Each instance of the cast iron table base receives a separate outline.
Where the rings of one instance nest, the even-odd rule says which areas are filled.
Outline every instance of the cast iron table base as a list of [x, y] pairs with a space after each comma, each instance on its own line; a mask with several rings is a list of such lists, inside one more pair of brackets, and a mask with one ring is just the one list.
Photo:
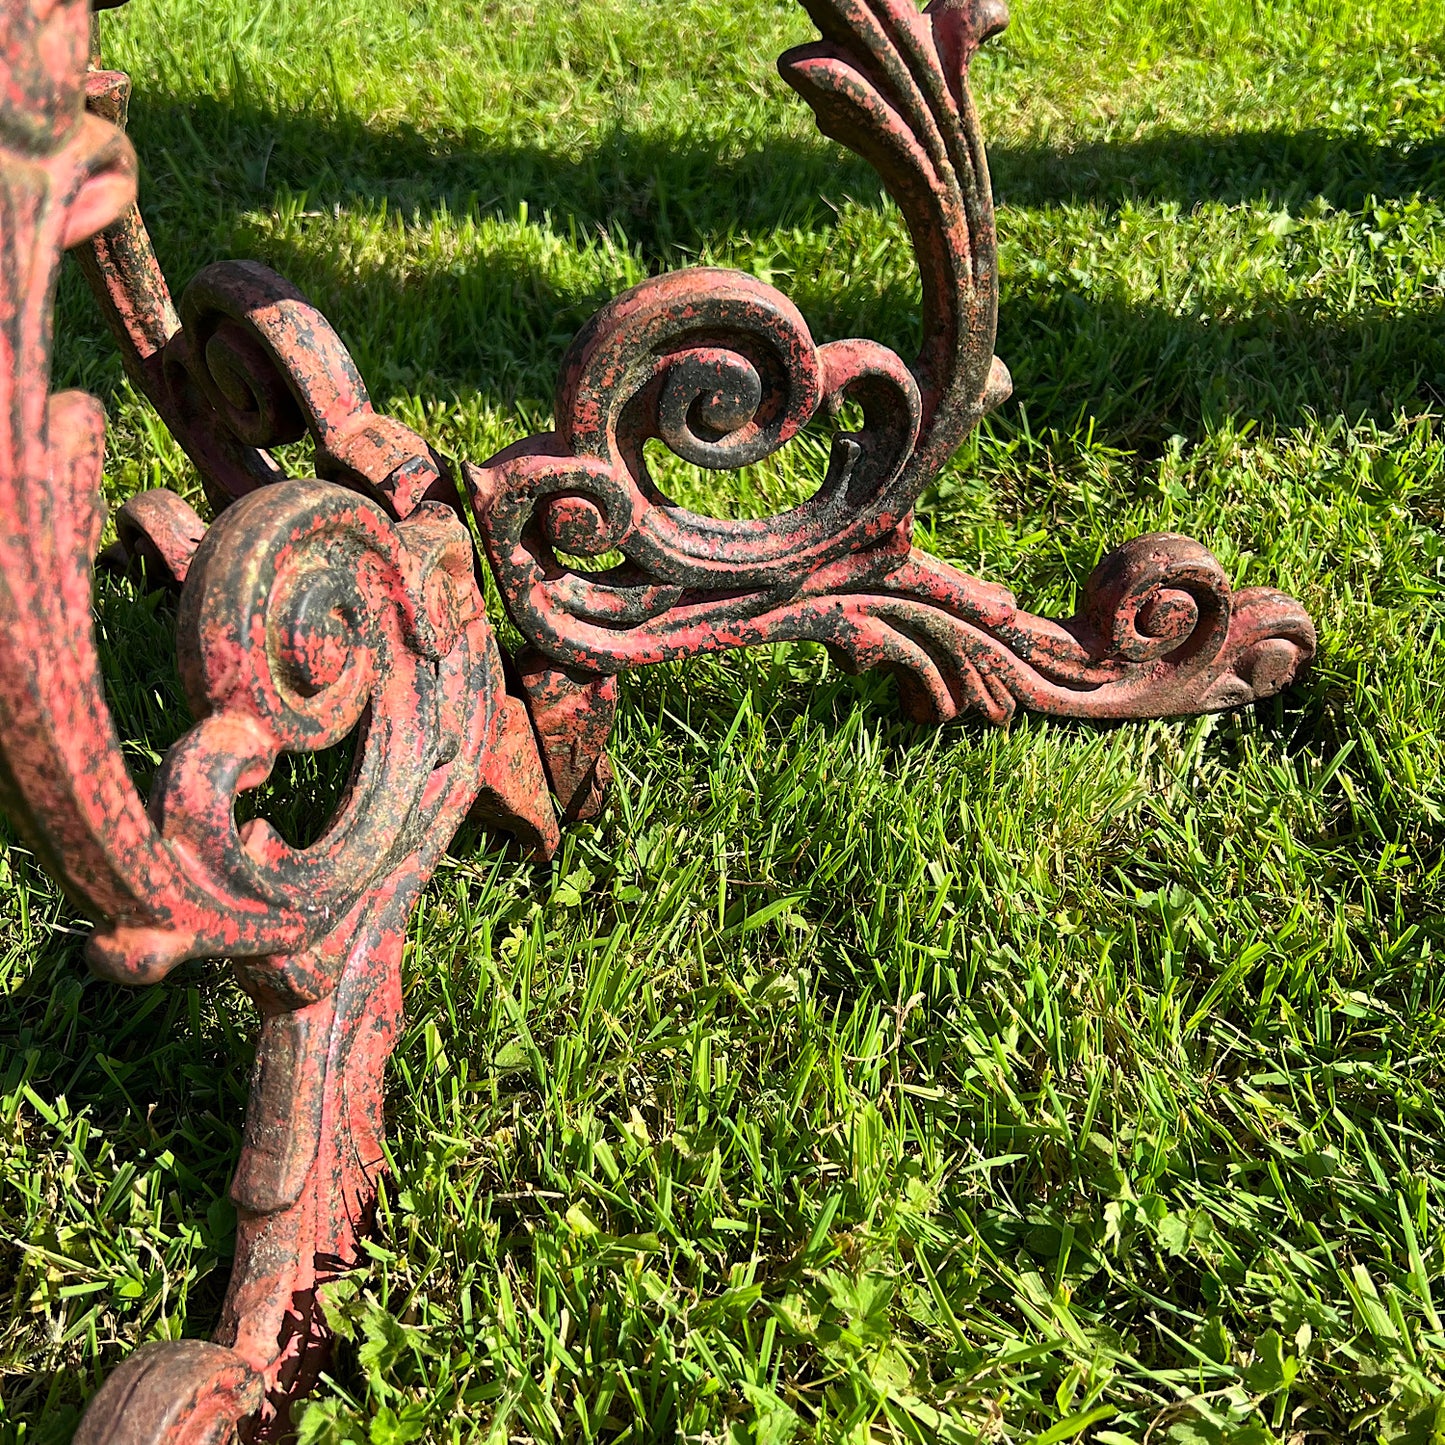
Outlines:
[[[816, 343], [790, 300], [749, 275], [692, 269], [649, 280], [604, 308], [579, 334], [561, 365], [554, 429], [477, 464], [453, 465], [407, 427], [377, 413], [337, 333], [292, 285], [252, 261], [207, 266], [173, 303], [135, 204], [135, 157], [123, 133], [128, 78], [88, 66], [90, 19], [85, 0], [2, 0], [0, 121], [0, 792], [11, 816], [96, 928], [86, 952], [92, 970], [121, 984], [154, 984], [186, 958], [228, 957], [263, 1018], [242, 1148], [231, 1191], [239, 1213], [234, 1271], [215, 1339], [145, 1345], [115, 1369], [88, 1409], [77, 1442], [195, 1442], [276, 1434], [326, 1357], [318, 1287], [356, 1263], [381, 1164], [383, 1070], [401, 1015], [400, 961], [409, 912], [444, 847], [470, 815], [547, 857], [563, 820], [592, 816], [603, 801], [616, 674], [642, 664], [786, 639], [821, 641], [846, 668], [892, 671], [909, 717], [940, 724], [971, 710], [1001, 724], [1019, 707], [1079, 719], [1145, 717], [1222, 710], [1280, 691], [1312, 657], [1315, 632], [1298, 603], [1266, 588], [1234, 593], [1213, 555], [1181, 535], [1138, 537], [1099, 563], [1072, 619], [1030, 616], [1002, 587], [964, 575], [910, 545], [914, 501], [1011, 382], [993, 351], [997, 295], [994, 222], [984, 149], [965, 78], [971, 56], [1008, 18], [998, 0], [802, 0], [823, 39], [785, 54], [779, 68], [831, 135], [874, 165], [905, 217], [922, 276], [924, 344], [912, 364], [867, 339]], [[132, 784], [106, 703], [91, 628], [91, 570], [102, 533], [102, 407], [83, 393], [48, 394], [54, 279], [66, 248], [75, 248], [135, 380], [193, 461], [216, 519], [208, 525], [174, 493], [147, 491], [124, 505], [105, 561], [179, 590], [177, 656], [196, 725], [168, 751], [147, 804]], [[760, 460], [848, 401], [862, 409], [861, 429], [835, 432], [827, 475], [806, 503], [764, 520], [721, 521], [676, 507], [650, 478], [643, 449], [652, 438], [699, 466], [729, 470]], [[236, 797], [266, 780], [281, 753], [320, 750], [352, 738], [355, 758], [343, 801], [320, 840], [297, 850], [261, 820], [237, 826]], [[527, 648], [505, 659], [486, 619], [465, 507], [479, 526], [487, 564]], [[311, 434], [317, 477], [287, 478], [270, 449]]]

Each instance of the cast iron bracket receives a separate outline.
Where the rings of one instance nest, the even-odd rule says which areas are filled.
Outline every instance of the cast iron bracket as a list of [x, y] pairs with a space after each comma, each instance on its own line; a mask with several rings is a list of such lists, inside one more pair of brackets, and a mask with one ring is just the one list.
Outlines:
[[[1234, 593], [1213, 555], [1177, 534], [1138, 537], [1098, 564], [1075, 616], [1057, 623], [1023, 612], [1004, 588], [964, 575], [911, 545], [914, 502], [1011, 382], [993, 351], [997, 298], [994, 220], [983, 144], [965, 78], [971, 56], [1008, 18], [1000, 0], [805, 0], [823, 39], [785, 54], [779, 69], [832, 135], [875, 167], [905, 217], [923, 281], [923, 346], [911, 364], [867, 339], [816, 343], [790, 300], [751, 276], [709, 268], [650, 279], [602, 309], [570, 346], [558, 382], [554, 429], [479, 463], [454, 466], [402, 423], [377, 414], [341, 339], [296, 287], [251, 261], [207, 266], [173, 303], [135, 203], [135, 155], [123, 133], [129, 79], [88, 65], [90, 18], [85, 0], [3, 0], [0, 36], [0, 518], [0, 794], [11, 816], [96, 928], [86, 950], [92, 970], [122, 984], [154, 984], [186, 958], [228, 957], [263, 1018], [243, 1145], [231, 1190], [239, 1214], [234, 1271], [215, 1339], [145, 1345], [114, 1370], [83, 1418], [79, 1444], [273, 1436], [327, 1356], [318, 1288], [357, 1261], [382, 1161], [382, 1074], [401, 1016], [400, 962], [409, 913], [443, 849], [469, 814], [545, 857], [558, 845], [558, 820], [594, 815], [604, 797], [616, 675], [627, 667], [780, 640], [819, 640], [847, 669], [889, 669], [910, 718], [938, 724], [972, 711], [1001, 724], [1019, 707], [1078, 719], [1149, 717], [1223, 710], [1280, 691], [1311, 659], [1315, 631], [1297, 602], [1267, 588]], [[102, 535], [103, 410], [88, 395], [48, 392], [54, 286], [61, 252], [74, 247], [135, 380], [195, 464], [215, 519], [208, 524], [173, 492], [145, 492], [124, 505], [104, 561], [178, 590], [178, 667], [196, 724], [168, 751], [147, 804], [132, 783], [107, 706], [91, 624], [91, 570]], [[758, 461], [849, 401], [862, 411], [859, 430], [836, 430], [826, 476], [807, 502], [765, 520], [725, 521], [678, 508], [650, 477], [643, 448], [655, 438], [692, 464], [726, 471]], [[294, 849], [263, 820], [237, 825], [236, 797], [264, 782], [282, 753], [317, 751], [350, 738], [355, 762], [336, 815], [314, 845]], [[465, 507], [471, 507], [499, 593], [527, 645], [507, 667], [485, 613]], [[316, 476], [288, 478], [272, 451], [310, 434]]]

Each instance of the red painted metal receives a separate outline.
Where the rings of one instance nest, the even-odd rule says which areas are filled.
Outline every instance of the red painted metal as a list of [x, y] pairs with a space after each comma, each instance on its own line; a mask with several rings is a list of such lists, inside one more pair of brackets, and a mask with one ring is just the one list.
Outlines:
[[[327, 1347], [316, 1291], [357, 1259], [382, 1157], [382, 1080], [401, 1012], [400, 962], [409, 912], [444, 848], [467, 815], [548, 857], [563, 819], [591, 816], [602, 805], [617, 672], [628, 666], [787, 638], [824, 641], [846, 667], [891, 669], [911, 717], [940, 723], [971, 709], [1002, 723], [1018, 704], [1063, 716], [1113, 718], [1225, 709], [1280, 690], [1312, 656], [1314, 631], [1298, 604], [1264, 588], [1233, 594], [1216, 560], [1189, 539], [1165, 534], [1132, 541], [1098, 565], [1075, 617], [1058, 624], [1021, 612], [1005, 589], [964, 575], [911, 547], [913, 503], [981, 416], [1009, 394], [1008, 372], [993, 354], [997, 284], [987, 164], [965, 76], [971, 54], [1007, 21], [1001, 0], [938, 0], [922, 15], [906, 0], [804, 0], [824, 39], [784, 56], [781, 69], [831, 133], [877, 167], [906, 218], [923, 277], [924, 345], [911, 365], [869, 340], [816, 343], [789, 300], [751, 277], [704, 268], [648, 281], [604, 308], [571, 346], [559, 382], [556, 430], [456, 472], [414, 432], [374, 411], [356, 367], [326, 320], [287, 281], [248, 261], [207, 267], [174, 303], [134, 201], [134, 156], [123, 134], [129, 79], [86, 67], [90, 19], [84, 0], [0, 0], [0, 801], [96, 928], [86, 953], [95, 972], [122, 983], [151, 984], [187, 957], [226, 956], [263, 1018], [242, 1148], [231, 1190], [238, 1212], [236, 1264], [215, 1341], [147, 1345], [116, 1370], [93, 1401], [76, 1438], [85, 1444], [261, 1438], [285, 1430], [288, 1402], [310, 1387]], [[134, 789], [108, 712], [91, 627], [90, 571], [102, 530], [102, 410], [80, 393], [49, 394], [51, 307], [60, 252], [75, 247], [132, 376], [190, 455], [216, 518], [210, 525], [173, 493], [148, 491], [126, 503], [103, 561], [179, 591], [177, 655], [195, 725], [167, 754], [148, 805]], [[728, 522], [683, 511], [658, 492], [643, 457], [649, 439], [704, 467], [734, 468], [767, 456], [846, 400], [862, 407], [862, 429], [837, 435], [827, 476], [807, 503], [763, 521]], [[295, 848], [264, 821], [236, 824], [236, 796], [264, 782], [280, 756], [349, 742], [355, 761], [335, 818], [311, 846]], [[529, 646], [505, 660], [486, 618], [462, 495], [473, 509], [501, 595]], [[310, 434], [317, 477], [288, 478], [270, 449]], [[615, 551], [622, 563], [590, 573], [565, 560]]]
[[[906, 219], [923, 281], [923, 347], [911, 366], [870, 340], [815, 344], [801, 315], [781, 293], [750, 277], [704, 268], [652, 278], [610, 304], [577, 337], [564, 362], [556, 396], [556, 432], [529, 439], [464, 472], [500, 592], [530, 647], [568, 669], [569, 686], [660, 660], [787, 639], [822, 641], [845, 669], [883, 668], [897, 675], [905, 711], [918, 722], [946, 722], [969, 710], [1004, 724], [1018, 707], [1081, 719], [1163, 716], [1230, 708], [1281, 690], [1312, 657], [1316, 638], [1308, 617], [1294, 600], [1264, 588], [1233, 594], [1217, 560], [1186, 537], [1143, 536], [1103, 559], [1085, 584], [1078, 614], [1059, 623], [1025, 613], [1005, 589], [965, 575], [911, 546], [914, 502], [983, 414], [1008, 397], [1011, 381], [993, 352], [997, 288], [994, 221], [983, 146], [966, 80], [969, 58], [1008, 22], [1002, 0], [938, 0], [920, 15], [908, 0], [802, 0], [825, 38], [782, 57], [781, 73], [816, 111], [821, 127], [875, 165]], [[643, 447], [654, 438], [697, 466], [731, 469], [773, 454], [814, 417], [850, 400], [862, 405], [862, 430], [836, 434], [830, 467], [816, 494], [794, 509], [759, 521], [726, 521], [685, 511], [662, 494], [648, 471]], [[570, 774], [602, 776], [604, 734], [607, 705], [598, 705], [596, 727], [573, 729]], [[567, 558], [622, 555], [608, 570], [583, 570]]]
[[[134, 154], [114, 123], [85, 111], [89, 13], [78, 0], [30, 0], [0, 9], [0, 264], [0, 792], [7, 810], [97, 928], [86, 950], [93, 970], [123, 983], [153, 983], [186, 957], [228, 956], [263, 1017], [243, 1148], [231, 1190], [238, 1212], [236, 1263], [216, 1342], [148, 1346], [115, 1372], [87, 1412], [82, 1441], [217, 1439], [243, 1420], [252, 1434], [277, 1428], [287, 1402], [313, 1379], [326, 1345], [315, 1292], [328, 1276], [355, 1264], [382, 1157], [382, 1074], [401, 1012], [400, 962], [409, 911], [446, 844], [473, 806], [542, 853], [556, 846], [556, 821], [525, 709], [506, 693], [502, 658], [485, 616], [470, 535], [454, 509], [425, 497], [441, 473], [425, 445], [373, 413], [344, 349], [295, 292], [258, 267], [212, 268], [186, 290], [177, 320], [134, 207]], [[104, 520], [99, 488], [104, 418], [97, 403], [77, 393], [48, 396], [51, 307], [60, 252], [100, 233], [88, 252], [132, 365], [194, 456], [221, 513], [210, 529], [176, 496], [148, 492], [122, 511], [115, 562], [135, 558], [180, 588], [179, 665], [196, 724], [167, 754], [148, 806], [133, 786], [106, 705], [92, 632], [90, 569]], [[282, 752], [315, 751], [352, 738], [353, 773], [336, 815], [318, 842], [296, 849], [262, 820], [236, 825], [235, 797], [265, 780]], [[330, 480], [282, 479], [258, 445], [283, 440], [310, 425]]]

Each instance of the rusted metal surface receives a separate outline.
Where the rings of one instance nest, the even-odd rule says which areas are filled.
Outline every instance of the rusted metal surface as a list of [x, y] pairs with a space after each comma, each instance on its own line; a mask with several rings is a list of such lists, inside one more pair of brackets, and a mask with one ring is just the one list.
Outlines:
[[[94, 1401], [78, 1437], [87, 1442], [220, 1439], [244, 1421], [250, 1435], [284, 1428], [286, 1403], [314, 1377], [326, 1345], [315, 1293], [328, 1276], [355, 1264], [382, 1157], [382, 1076], [401, 1013], [400, 963], [409, 911], [446, 844], [480, 797], [491, 821], [544, 853], [556, 844], [556, 820], [520, 701], [507, 698], [502, 659], [483, 609], [471, 538], [456, 509], [426, 498], [441, 473], [427, 448], [373, 412], [345, 351], [299, 296], [264, 270], [240, 264], [203, 273], [173, 312], [134, 207], [134, 153], [114, 122], [83, 107], [122, 88], [85, 79], [89, 17], [82, 2], [6, 4], [0, 41], [0, 385], [0, 794], [9, 813], [97, 928], [86, 950], [93, 970], [120, 983], [151, 984], [187, 957], [228, 956], [263, 1017], [244, 1142], [231, 1190], [238, 1208], [237, 1261], [216, 1341], [150, 1346], [120, 1368]], [[102, 411], [82, 394], [48, 395], [51, 307], [60, 252], [100, 232], [90, 254], [134, 373], [163, 388], [199, 463], [222, 512], [208, 530], [182, 499], [161, 491], [134, 498], [119, 515], [114, 563], [140, 562], [154, 581], [179, 586], [179, 667], [196, 724], [166, 755], [148, 806], [133, 786], [108, 712], [92, 634], [90, 568], [101, 534]], [[237, 826], [235, 798], [265, 781], [282, 752], [316, 751], [350, 739], [353, 772], [335, 816], [315, 844], [295, 848], [261, 819]], [[307, 426], [331, 480], [281, 478], [276, 468], [230, 466]]]
[[526, 648], [513, 661], [519, 679], [549, 785], [567, 822], [594, 818], [601, 809], [613, 776], [605, 750], [616, 706], [616, 678], [556, 663], [536, 649]]
[[108, 1376], [73, 1437], [73, 1445], [143, 1445], [162, 1440], [198, 1445], [217, 1445], [232, 1437], [236, 1421], [253, 1416], [264, 1400], [264, 1384], [259, 1374], [235, 1351], [205, 1341], [191, 1339], [168, 1343], [150, 1343], [139, 1348]]
[[[1063, 716], [1114, 718], [1210, 711], [1278, 692], [1313, 655], [1314, 629], [1296, 602], [1264, 588], [1234, 594], [1214, 557], [1183, 536], [1139, 537], [1098, 564], [1073, 618], [1056, 623], [1020, 611], [1008, 591], [950, 568], [911, 546], [914, 501], [1011, 382], [993, 351], [997, 292], [994, 222], [982, 141], [965, 79], [970, 56], [1007, 22], [1001, 0], [939, 0], [921, 15], [909, 0], [803, 0], [824, 38], [783, 57], [781, 71], [832, 134], [876, 167], [905, 216], [923, 280], [924, 344], [911, 364], [866, 339], [816, 344], [792, 302], [751, 276], [704, 268], [650, 280], [605, 307], [575, 340], [561, 368], [554, 431], [455, 470], [416, 433], [375, 411], [345, 346], [315, 306], [273, 271], [243, 260], [207, 267], [174, 302], [135, 204], [135, 158], [123, 133], [130, 80], [87, 65], [90, 20], [84, 0], [2, 0], [0, 28], [0, 801], [96, 928], [86, 953], [94, 971], [119, 983], [152, 984], [187, 957], [228, 957], [262, 1017], [242, 1150], [230, 1190], [238, 1211], [236, 1263], [215, 1341], [148, 1345], [115, 1370], [76, 1436], [85, 1445], [274, 1437], [327, 1356], [318, 1289], [357, 1260], [382, 1161], [382, 1079], [402, 1011], [400, 965], [409, 913], [448, 842], [467, 816], [545, 858], [558, 846], [558, 823], [598, 812], [611, 775], [605, 749], [623, 668], [789, 638], [822, 641], [847, 668], [893, 671], [910, 717], [943, 723], [969, 710], [1003, 723], [1019, 705]], [[195, 724], [166, 755], [148, 805], [132, 785], [107, 707], [91, 627], [90, 569], [101, 537], [102, 412], [91, 397], [49, 393], [52, 297], [60, 252], [74, 246], [132, 376], [195, 463], [215, 520], [165, 490], [142, 493], [122, 507], [105, 563], [178, 591], [178, 661]], [[862, 408], [862, 429], [836, 435], [828, 472], [810, 500], [775, 517], [735, 523], [687, 512], [658, 492], [643, 455], [652, 439], [701, 467], [731, 469], [766, 457], [846, 401]], [[354, 750], [349, 785], [317, 842], [297, 848], [260, 819], [237, 826], [235, 799], [265, 781], [281, 755], [346, 743]], [[505, 660], [486, 618], [463, 492], [503, 599], [529, 645]], [[271, 450], [310, 434], [318, 476], [288, 478]], [[623, 562], [598, 572], [570, 563], [616, 550]]]
[[[967, 84], [968, 60], [1008, 19], [1002, 0], [939, 0], [921, 15], [909, 0], [802, 0], [824, 39], [783, 56], [780, 72], [815, 110], [821, 127], [876, 167], [907, 222], [922, 278], [924, 343], [911, 365], [869, 340], [816, 344], [795, 307], [769, 285], [732, 273], [702, 268], [651, 279], [610, 304], [579, 334], [561, 368], [555, 429], [463, 470], [502, 596], [529, 645], [565, 670], [571, 687], [645, 663], [788, 639], [822, 641], [846, 669], [883, 668], [897, 675], [905, 711], [920, 722], [946, 722], [969, 710], [1002, 724], [1020, 707], [1067, 717], [1119, 718], [1198, 713], [1238, 705], [1280, 690], [1312, 657], [1314, 628], [1295, 601], [1263, 588], [1233, 595], [1216, 559], [1184, 537], [1140, 537], [1103, 560], [1085, 585], [1079, 615], [1057, 623], [1022, 612], [1005, 589], [968, 576], [911, 547], [913, 504], [983, 414], [1010, 394], [1008, 371], [993, 353], [997, 287], [994, 221], [983, 146]], [[862, 430], [836, 434], [826, 479], [806, 503], [763, 520], [732, 522], [690, 513], [663, 496], [648, 471], [643, 446], [654, 438], [694, 465], [725, 470], [760, 460], [847, 399], [862, 405]], [[599, 702], [591, 728], [569, 712], [569, 776], [600, 770], [608, 706]], [[589, 572], [565, 559], [621, 552], [619, 565]]]
[[139, 493], [123, 504], [116, 516], [117, 540], [100, 554], [99, 563], [119, 575], [138, 570], [151, 590], [178, 590], [188, 573], [191, 560], [206, 532], [206, 523], [182, 498], [164, 488]]

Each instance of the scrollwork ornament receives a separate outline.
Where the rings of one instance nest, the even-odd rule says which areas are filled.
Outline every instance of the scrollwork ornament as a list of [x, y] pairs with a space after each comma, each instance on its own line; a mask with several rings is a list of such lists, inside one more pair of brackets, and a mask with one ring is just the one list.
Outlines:
[[[217, 1341], [151, 1345], [118, 1369], [87, 1412], [79, 1440], [219, 1440], [249, 1419], [251, 1429], [285, 1428], [285, 1402], [316, 1373], [325, 1334], [315, 1303], [317, 1284], [355, 1259], [381, 1164], [381, 1073], [400, 1018], [400, 961], [409, 911], [447, 842], [477, 801], [543, 852], [556, 838], [531, 729], [506, 693], [502, 661], [482, 606], [469, 533], [455, 511], [425, 499], [426, 448], [397, 460], [406, 440], [340, 379], [258, 396], [246, 384], [284, 374], [285, 327], [306, 323], [305, 302], [243, 267], [256, 316], [223, 317], [202, 353], [209, 380], [195, 391], [227, 414], [211, 434], [235, 457], [294, 426], [285, 406], [317, 428], [333, 481], [281, 478], [261, 465], [210, 530], [175, 496], [154, 493], [132, 502], [119, 530], [119, 563], [137, 555], [179, 588], [179, 664], [197, 723], [165, 756], [149, 805], [135, 791], [109, 714], [92, 631], [90, 571], [102, 528], [103, 413], [89, 396], [48, 394], [51, 312], [60, 253], [101, 232], [96, 249], [135, 241], [133, 151], [113, 123], [84, 111], [90, 14], [83, 4], [35, 0], [0, 11], [0, 451], [0, 787], [8, 812], [97, 928], [86, 951], [93, 970], [122, 983], [154, 983], [187, 957], [228, 956], [263, 1014], [246, 1138], [232, 1188], [238, 1211], [237, 1262]], [[261, 819], [237, 826], [237, 795], [264, 782], [280, 756], [351, 742], [354, 766], [335, 818], [312, 845], [294, 847]], [[181, 309], [202, 319], [235, 307], [236, 274], [221, 272]], [[239, 417], [249, 403], [261, 415], [248, 436]]]
[[[226, 957], [262, 1015], [243, 1144], [230, 1191], [238, 1212], [235, 1267], [215, 1340], [149, 1344], [119, 1366], [91, 1404], [76, 1440], [180, 1444], [285, 1433], [288, 1404], [314, 1381], [327, 1344], [316, 1292], [356, 1260], [382, 1164], [382, 1076], [401, 1016], [401, 961], [410, 909], [466, 816], [547, 857], [559, 841], [552, 795], [566, 820], [596, 813], [605, 796], [617, 674], [627, 667], [785, 639], [821, 641], [845, 668], [891, 671], [910, 717], [939, 724], [971, 711], [1002, 724], [1021, 706], [1065, 717], [1118, 718], [1213, 711], [1279, 692], [1313, 656], [1314, 627], [1295, 601], [1266, 588], [1234, 593], [1216, 558], [1190, 539], [1165, 533], [1128, 541], [1086, 579], [1074, 617], [1056, 622], [1023, 612], [1005, 588], [965, 575], [911, 545], [916, 498], [1012, 383], [996, 355], [997, 261], [987, 162], [966, 73], [979, 46], [1008, 22], [1000, 0], [802, 0], [822, 38], [783, 56], [779, 69], [830, 134], [875, 167], [906, 222], [922, 281], [922, 346], [910, 362], [869, 339], [817, 342], [791, 300], [753, 277], [706, 267], [651, 279], [605, 306], [573, 341], [560, 370], [553, 428], [477, 465], [453, 466], [401, 422], [378, 414], [338, 333], [296, 287], [254, 261], [209, 265], [173, 301], [135, 202], [135, 157], [124, 134], [129, 78], [87, 67], [90, 15], [82, 0], [15, 0], [0, 7], [0, 620], [0, 801], [96, 929], [86, 951], [92, 969], [117, 983], [153, 984], [186, 958]], [[167, 753], [148, 802], [135, 791], [107, 707], [91, 625], [91, 568], [102, 534], [103, 411], [89, 396], [49, 393], [52, 310], [60, 253], [74, 247], [133, 379], [193, 460], [214, 517], [209, 524], [173, 492], [144, 492], [122, 507], [104, 564], [177, 592], [178, 667], [195, 724]], [[812, 497], [772, 517], [731, 522], [677, 507], [647, 468], [649, 442], [714, 471], [758, 463], [821, 423], [834, 426], [829, 462]], [[260, 818], [237, 823], [237, 798], [267, 781], [283, 754], [350, 747], [349, 780], [321, 836], [301, 847]], [[500, 595], [527, 646], [506, 660], [488, 624], [465, 508], [470, 508]], [[309, 435], [317, 476], [289, 477], [276, 450]]]
[[[1297, 602], [1267, 589], [1233, 596], [1218, 562], [1196, 544], [1168, 535], [1137, 539], [1104, 560], [1085, 585], [1077, 617], [1057, 623], [1022, 612], [1006, 590], [961, 574], [911, 546], [913, 504], [983, 414], [1009, 395], [1008, 371], [993, 353], [997, 288], [994, 222], [984, 150], [967, 82], [967, 65], [981, 44], [1008, 23], [1002, 0], [937, 0], [921, 15], [909, 0], [803, 0], [824, 38], [784, 55], [779, 70], [816, 112], [821, 127], [872, 163], [901, 209], [918, 259], [923, 295], [923, 345], [911, 365], [869, 340], [815, 344], [803, 319], [781, 293], [751, 278], [704, 268], [650, 279], [609, 305], [579, 334], [563, 364], [556, 397], [557, 429], [464, 470], [492, 567], [512, 618], [537, 653], [553, 661], [546, 693], [532, 697], [538, 718], [600, 695], [593, 681], [631, 666], [779, 640], [818, 640], [850, 671], [878, 667], [897, 674], [906, 711], [921, 722], [946, 722], [969, 710], [1002, 724], [1021, 706], [1062, 716], [1112, 718], [1199, 712], [1240, 705], [1283, 688], [1313, 656], [1314, 629]], [[829, 468], [812, 498], [770, 518], [732, 522], [687, 512], [661, 493], [646, 466], [644, 443], [656, 439], [689, 463], [722, 470], [757, 461], [787, 444], [810, 419], [836, 413], [844, 399], [862, 404], [862, 428], [835, 434]], [[573, 814], [596, 808], [601, 741], [589, 764], [544, 743], [554, 785]], [[605, 571], [587, 570], [572, 561], [617, 550], [623, 561]]]

